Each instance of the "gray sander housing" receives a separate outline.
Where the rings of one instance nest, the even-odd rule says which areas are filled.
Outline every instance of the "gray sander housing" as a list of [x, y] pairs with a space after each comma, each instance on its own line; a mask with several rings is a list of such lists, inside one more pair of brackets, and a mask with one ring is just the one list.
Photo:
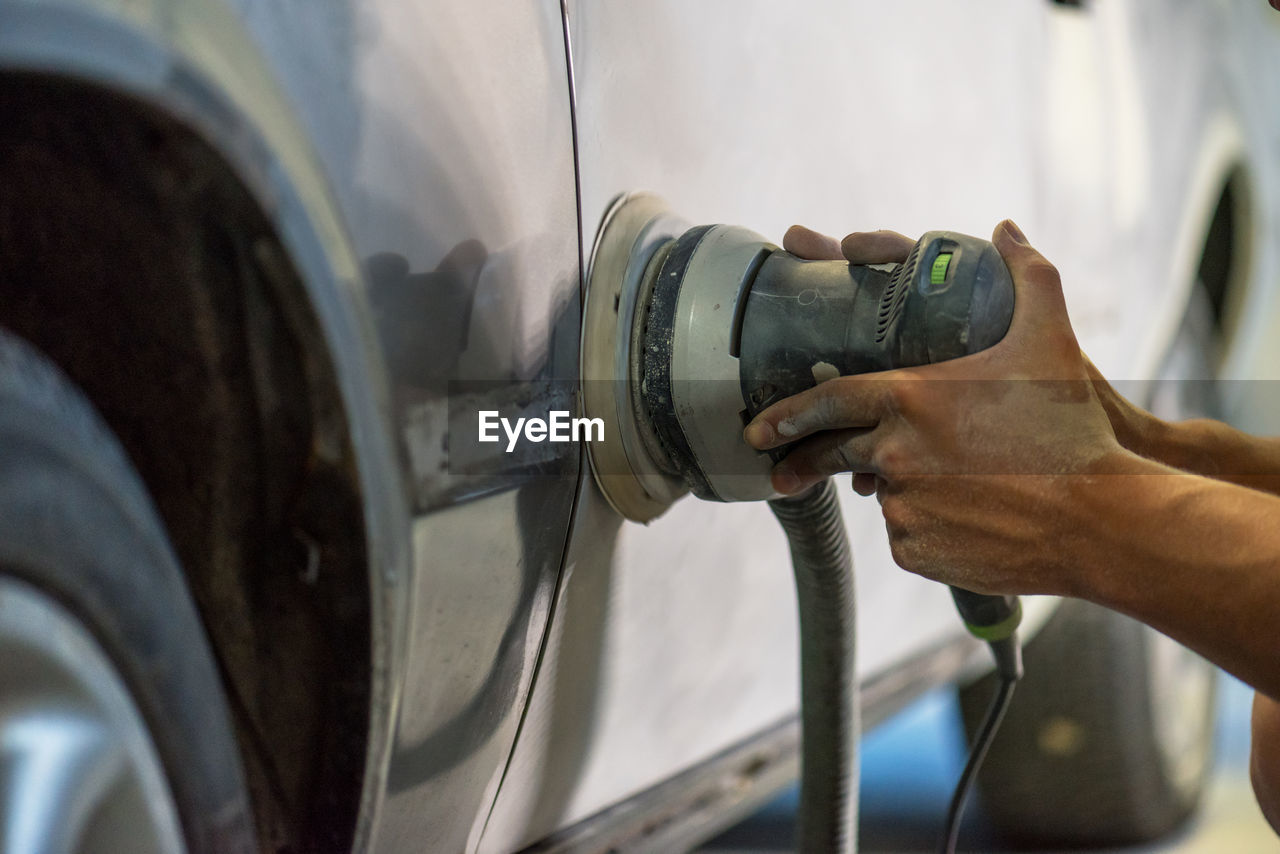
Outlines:
[[637, 311], [635, 335], [640, 350], [631, 384], [636, 407], [676, 475], [700, 498], [725, 501], [760, 500], [774, 496], [768, 472], [787, 450], [757, 453], [740, 438], [744, 424], [765, 407], [828, 378], [938, 362], [978, 352], [998, 342], [1009, 328], [1014, 300], [1012, 280], [995, 246], [981, 239], [943, 230], [924, 234], [901, 265], [876, 267], [802, 259], [781, 250], [744, 228], [716, 225], [689, 229], [654, 259], [646, 310]]

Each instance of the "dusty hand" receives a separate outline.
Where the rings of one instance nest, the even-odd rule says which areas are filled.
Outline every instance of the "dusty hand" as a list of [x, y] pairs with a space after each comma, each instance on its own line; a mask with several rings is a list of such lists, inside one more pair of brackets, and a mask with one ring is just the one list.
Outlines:
[[1140, 455], [1163, 460], [1158, 436], [1161, 431], [1168, 428], [1168, 424], [1149, 412], [1135, 405], [1122, 396], [1106, 379], [1088, 357], [1082, 354], [1083, 361], [1093, 383], [1095, 392], [1107, 416], [1117, 439], [1123, 447]]
[[[974, 355], [933, 365], [834, 379], [768, 408], [747, 427], [745, 438], [760, 450], [803, 439], [774, 470], [774, 487], [791, 494], [839, 471], [855, 472], [855, 488], [867, 495], [874, 488], [883, 510], [895, 559], [905, 569], [980, 592], [1062, 592], [1054, 566], [1062, 538], [1079, 535], [1072, 529], [1067, 477], [1097, 473], [1111, 455], [1122, 453], [1069, 323], [1057, 272], [1008, 221], [998, 226], [992, 238], [1015, 279], [1015, 310], [1009, 334], [996, 346]], [[838, 251], [855, 263], [901, 262], [913, 242], [890, 231], [846, 236]], [[830, 259], [836, 253], [836, 241], [797, 227], [789, 232], [784, 245], [796, 254]]]

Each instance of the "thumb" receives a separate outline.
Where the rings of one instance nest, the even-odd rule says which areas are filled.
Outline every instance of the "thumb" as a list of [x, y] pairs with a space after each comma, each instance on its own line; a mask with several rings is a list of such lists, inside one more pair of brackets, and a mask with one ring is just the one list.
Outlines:
[[1081, 357], [1087, 372], [1090, 378], [1096, 385], [1100, 384], [1109, 388], [1110, 383], [1087, 355], [1082, 350]]
[[1074, 337], [1071, 332], [1060, 277], [1056, 268], [1028, 242], [1020, 229], [1010, 220], [1004, 220], [994, 230], [992, 241], [1001, 255], [1012, 277], [1015, 291], [1015, 303], [1011, 331], [1022, 330], [1023, 334], [1040, 335], [1047, 331], [1066, 332]]

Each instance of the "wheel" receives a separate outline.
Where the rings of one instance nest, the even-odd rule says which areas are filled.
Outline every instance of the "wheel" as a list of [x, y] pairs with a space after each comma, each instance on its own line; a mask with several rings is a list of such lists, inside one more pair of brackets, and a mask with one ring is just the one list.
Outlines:
[[[1150, 841], [1176, 828], [1195, 811], [1211, 768], [1217, 669], [1173, 640], [1125, 616], [1083, 601], [1066, 600], [1025, 650], [1025, 674], [978, 779], [984, 810], [999, 832], [1012, 839], [1035, 844], [1115, 846]], [[1163, 419], [1215, 416], [1219, 410], [1214, 378], [1217, 347], [1209, 302], [1202, 287], [1195, 288], [1186, 315], [1144, 403]], [[993, 676], [961, 689], [961, 709], [969, 737], [976, 733], [996, 684]]]
[[65, 377], [26, 344], [0, 330], [0, 849], [9, 852], [248, 852], [254, 848], [250, 811], [234, 732], [208, 641], [180, 570], [148, 495], [116, 442]]
[[[1118, 846], [1152, 840], [1179, 826], [1196, 807], [1210, 767], [1215, 687], [1215, 671], [1177, 645], [1136, 621], [1081, 600], [1066, 600], [1025, 651], [1025, 675], [978, 778], [983, 808], [999, 833], [1016, 841], [1037, 844]], [[995, 684], [991, 676], [961, 690], [961, 707], [967, 731], [972, 735], [981, 721]]]

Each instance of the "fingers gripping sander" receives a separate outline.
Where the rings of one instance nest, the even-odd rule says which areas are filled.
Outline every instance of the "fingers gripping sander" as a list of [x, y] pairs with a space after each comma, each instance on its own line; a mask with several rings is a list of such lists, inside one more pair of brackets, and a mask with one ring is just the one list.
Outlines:
[[[998, 342], [1009, 328], [1014, 302], [1013, 282], [996, 248], [985, 240], [942, 230], [924, 234], [902, 264], [869, 266], [797, 258], [743, 227], [720, 225], [687, 228], [650, 195], [620, 199], [606, 218], [592, 262], [582, 365], [584, 379], [613, 382], [583, 382], [587, 415], [624, 423], [604, 444], [589, 447], [596, 476], [610, 503], [627, 517], [648, 522], [687, 490], [707, 500], [746, 501], [774, 498], [769, 472], [787, 448], [765, 454], [748, 447], [740, 436], [746, 423], [769, 405], [833, 377], [928, 364], [975, 353]], [[1013, 633], [1021, 613], [1015, 597], [990, 597], [955, 589], [955, 602], [971, 633], [995, 642]]]

